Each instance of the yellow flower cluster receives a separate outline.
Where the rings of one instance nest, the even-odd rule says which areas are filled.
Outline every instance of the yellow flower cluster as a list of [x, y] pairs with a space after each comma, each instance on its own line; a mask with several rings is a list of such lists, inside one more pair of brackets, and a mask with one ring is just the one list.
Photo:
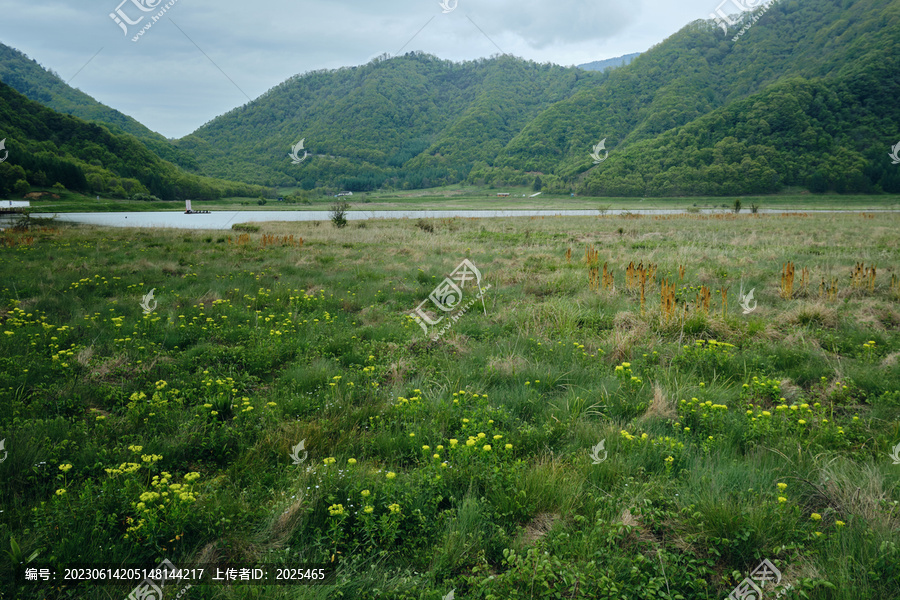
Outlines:
[[110, 468], [104, 469], [106, 473], [113, 476], [118, 475], [125, 473], [132, 473], [140, 469], [141, 465], [138, 463], [122, 463], [119, 467], [115, 468]]
[[408, 398], [399, 396], [397, 402], [395, 406], [400, 407], [404, 407], [408, 408], [413, 407], [417, 407], [421, 406], [421, 401], [422, 399], [419, 393]]
[[345, 510], [342, 504], [332, 504], [328, 509], [330, 516], [341, 516], [345, 514]]

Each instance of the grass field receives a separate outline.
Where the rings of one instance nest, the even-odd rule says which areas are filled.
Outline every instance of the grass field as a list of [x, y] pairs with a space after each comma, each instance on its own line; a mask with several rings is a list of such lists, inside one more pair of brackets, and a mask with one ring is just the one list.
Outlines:
[[[534, 193], [529, 187], [494, 189], [471, 186], [448, 186], [441, 188], [395, 192], [357, 193], [345, 199], [351, 204], [351, 210], [416, 210], [539, 209], [550, 210], [573, 209], [643, 209], [732, 208], [736, 197], [628, 198], [602, 198], [547, 195], [543, 194], [534, 198], [528, 197]], [[900, 195], [863, 195], [811, 194], [796, 190], [788, 190], [785, 194], [741, 197], [743, 212], [749, 212], [754, 204], [764, 209], [791, 210], [900, 210]], [[31, 202], [31, 211], [41, 213], [70, 212], [184, 211], [184, 202], [176, 201], [148, 202], [106, 198], [65, 192], [56, 200], [49, 197]], [[193, 210], [327, 210], [335, 200], [331, 195], [311, 199], [306, 203], [287, 203], [269, 199], [261, 206], [256, 198], [229, 198], [211, 201], [192, 201]], [[510, 192], [510, 196], [505, 198], [497, 197], [498, 192]]]
[[[12, 584], [14, 566], [143, 565], [321, 565], [336, 575], [327, 585], [166, 585], [166, 598], [439, 599], [491, 600], [529, 598], [722, 600], [743, 583], [762, 582], [756, 566], [768, 559], [781, 576], [764, 587], [766, 597], [848, 600], [900, 598], [900, 215], [833, 214], [776, 216], [742, 214], [716, 216], [405, 220], [350, 223], [265, 223], [249, 234], [54, 226], [0, 233], [0, 482], [0, 578], [3, 599], [124, 599], [134, 586]], [[484, 305], [476, 299], [473, 280], [461, 291], [465, 314], [438, 311], [428, 296], [466, 258], [480, 271]], [[443, 314], [450, 329], [434, 340], [408, 315], [424, 302], [430, 319]]]

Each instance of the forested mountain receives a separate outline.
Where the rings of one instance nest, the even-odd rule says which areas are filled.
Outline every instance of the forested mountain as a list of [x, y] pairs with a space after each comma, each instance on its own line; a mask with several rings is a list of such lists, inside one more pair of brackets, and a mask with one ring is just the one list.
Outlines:
[[608, 69], [623, 66], [631, 63], [641, 53], [632, 53], [627, 55], [576, 65], [583, 70], [600, 71], [604, 71]]
[[51, 70], [46, 69], [16, 49], [0, 44], [0, 81], [12, 87], [30, 99], [40, 103], [58, 112], [75, 116], [87, 121], [102, 123], [113, 133], [126, 133], [135, 136], [160, 157], [190, 170], [196, 170], [196, 165], [188, 154], [180, 151], [162, 135], [151, 130], [133, 118], [103, 104], [81, 91], [70, 86]]
[[[362, 190], [383, 186], [424, 187], [462, 181], [493, 184], [529, 183], [539, 175], [546, 189], [594, 195], [674, 195], [761, 193], [794, 186], [849, 192], [900, 191], [897, 175], [887, 155], [900, 123], [898, 49], [900, 45], [900, 0], [786, 0], [748, 14], [726, 34], [710, 21], [696, 21], [624, 66], [601, 73], [537, 64], [505, 56], [458, 64], [415, 53], [351, 68], [311, 73], [288, 80], [256, 101], [213, 120], [178, 144], [194, 153], [203, 170], [271, 186], [300, 181], [306, 189], [320, 184]], [[302, 138], [312, 156], [299, 165], [292, 164], [286, 153]], [[589, 152], [604, 138], [609, 159], [595, 166]], [[743, 24], [753, 25], [735, 40]]]
[[[73, 89], [20, 54], [1, 47], [0, 77], [48, 105], [108, 124], [114, 131], [129, 131], [143, 140], [152, 151], [196, 172], [268, 186], [330, 187], [361, 191], [383, 188], [420, 188], [463, 182], [492, 185], [537, 184], [538, 177], [545, 191], [600, 195], [727, 195], [775, 192], [791, 185], [818, 191], [900, 193], [900, 171], [887, 154], [900, 139], [900, 52], [900, 0], [784, 0], [748, 13], [725, 33], [710, 21], [696, 21], [627, 64], [601, 72], [536, 63], [506, 56], [455, 63], [417, 52], [393, 58], [382, 57], [362, 66], [311, 72], [291, 78], [250, 103], [218, 117], [174, 144]], [[303, 139], [302, 162], [295, 164], [287, 154]], [[590, 152], [603, 139], [603, 161], [596, 165]]]
[[[314, 72], [290, 79], [253, 102], [213, 120], [179, 142], [179, 146], [194, 153], [205, 172], [270, 185], [288, 185], [300, 180], [305, 188], [329, 184], [357, 191], [388, 185], [406, 188], [426, 187], [464, 180], [476, 161], [492, 161], [508, 142], [544, 109], [578, 91], [598, 86], [606, 75], [505, 57], [455, 63], [416, 52], [392, 59], [380, 58], [362, 66]], [[292, 164], [287, 152], [302, 139], [311, 156], [299, 165]]]
[[187, 173], [175, 165], [162, 160], [133, 136], [125, 134], [113, 134], [104, 126], [59, 113], [27, 98], [6, 84], [0, 82], [0, 129], [5, 140], [4, 162], [0, 163], [0, 196], [27, 191], [28, 185], [49, 186], [59, 183], [69, 190], [123, 197], [131, 197], [151, 194], [163, 199], [209, 199], [231, 196], [256, 196], [268, 192], [262, 187], [212, 179]]
[[[479, 176], [507, 178], [523, 171], [541, 171], [543, 183], [592, 195], [675, 195], [761, 193], [799, 184], [815, 191], [835, 190], [843, 192], [900, 191], [900, 178], [887, 153], [899, 137], [900, 107], [896, 101], [900, 87], [900, 1], [872, 0], [789, 1], [772, 5], [736, 42], [733, 37], [742, 25], [733, 26], [727, 37], [710, 22], [697, 21], [636, 59], [631, 65], [613, 70], [602, 86], [556, 104], [528, 125]], [[589, 153], [590, 147], [604, 137], [610, 158], [595, 167]]]

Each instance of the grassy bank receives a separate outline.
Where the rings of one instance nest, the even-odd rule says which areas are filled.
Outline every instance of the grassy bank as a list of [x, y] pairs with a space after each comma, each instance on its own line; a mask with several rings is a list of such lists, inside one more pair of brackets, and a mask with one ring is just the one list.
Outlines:
[[[59, 227], [4, 233], [0, 247], [0, 432], [7, 456], [0, 464], [0, 547], [4, 598], [125, 598], [131, 587], [57, 585], [11, 586], [13, 564], [28, 564], [123, 563], [326, 565], [337, 574], [333, 585], [193, 586], [181, 598], [342, 598], [457, 599], [560, 598], [721, 600], [766, 558], [782, 573], [783, 598], [850, 599], [900, 597], [900, 467], [890, 456], [900, 441], [900, 255], [897, 215], [740, 216], [458, 219], [353, 223], [342, 229], [315, 223], [265, 223], [253, 234]], [[408, 315], [466, 258], [480, 270], [486, 293], [439, 338], [431, 341]], [[444, 314], [427, 301], [430, 318]]]

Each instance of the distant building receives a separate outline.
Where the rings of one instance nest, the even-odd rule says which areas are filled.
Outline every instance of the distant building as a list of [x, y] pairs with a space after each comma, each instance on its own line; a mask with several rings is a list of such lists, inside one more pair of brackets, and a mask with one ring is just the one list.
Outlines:
[[344, 192], [340, 192], [333, 197], [339, 198], [340, 197], [351, 196], [353, 195], [352, 191], [342, 191]]
[[499, 193], [498, 192], [497, 197], [506, 197], [510, 196], [510, 193]]

